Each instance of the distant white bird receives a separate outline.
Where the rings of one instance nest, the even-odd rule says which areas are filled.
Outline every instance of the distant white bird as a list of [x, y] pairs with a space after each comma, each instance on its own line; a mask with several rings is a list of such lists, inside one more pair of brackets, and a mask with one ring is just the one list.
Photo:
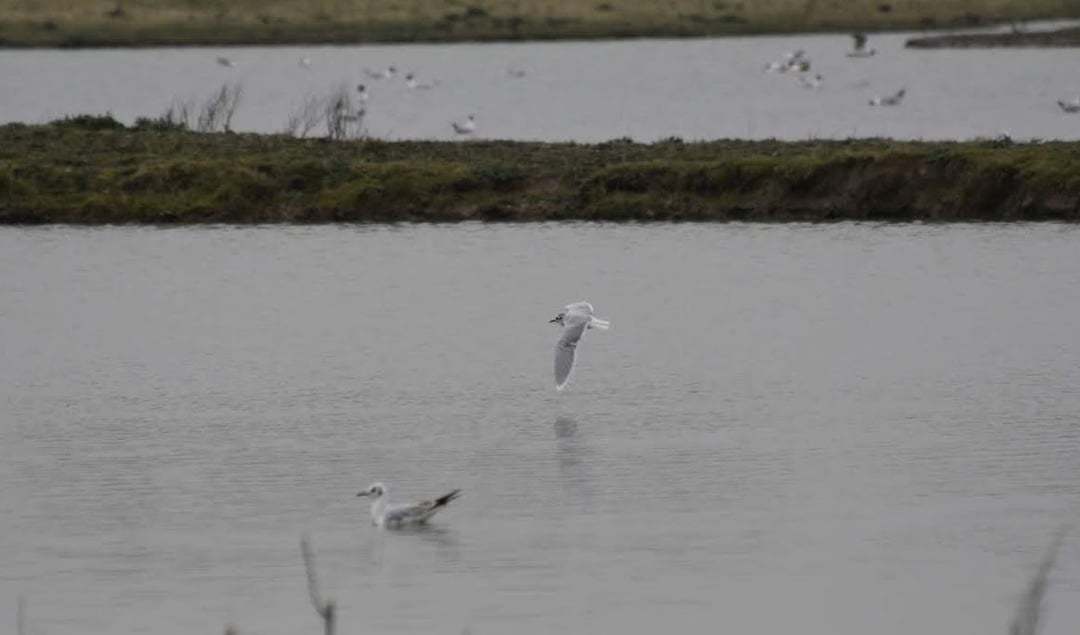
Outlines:
[[1071, 102], [1067, 102], [1060, 100], [1057, 101], [1058, 106], [1063, 112], [1072, 114], [1080, 112], [1080, 95]]
[[369, 69], [364, 69], [364, 73], [370, 78], [375, 80], [390, 79], [396, 76], [397, 70], [395, 66], [391, 65], [381, 71], [373, 71]]
[[312, 65], [311, 59], [307, 57], [301, 57], [298, 61], [298, 65], [306, 69], [310, 69]]
[[372, 521], [375, 526], [390, 528], [399, 528], [412, 525], [424, 524], [439, 510], [460, 496], [461, 489], [456, 489], [436, 499], [407, 504], [390, 504], [387, 499], [388, 493], [386, 486], [381, 483], [375, 483], [358, 493], [358, 497], [372, 497], [371, 510]]
[[475, 115], [470, 114], [464, 123], [450, 122], [454, 132], [460, 135], [469, 135], [475, 132], [477, 128], [477, 125], [475, 119]]
[[807, 89], [817, 90], [823, 86], [824, 78], [821, 74], [816, 74], [812, 77], [807, 77], [801, 74], [798, 78], [800, 85]]
[[235, 67], [235, 62], [226, 57], [219, 56], [216, 59], [217, 64], [226, 67], [230, 68]]
[[765, 66], [765, 72], [782, 73], [786, 73], [790, 71], [806, 72], [810, 69], [811, 63], [804, 50], [800, 49], [786, 54], [782, 60], [771, 62]]
[[605, 320], [594, 317], [594, 307], [585, 300], [568, 305], [549, 322], [563, 326], [563, 331], [555, 347], [554, 368], [555, 388], [560, 391], [565, 388], [569, 380], [576, 356], [576, 347], [587, 329], [595, 328], [606, 330], [610, 328], [610, 322]]
[[876, 49], [870, 48], [866, 48], [867, 40], [867, 36], [862, 33], [854, 33], [852, 36], [854, 40], [853, 45], [853, 50], [847, 54], [847, 57], [852, 58], [866, 58], [874, 56], [876, 53]]
[[417, 81], [413, 73], [409, 73], [405, 75], [405, 83], [407, 87], [412, 90], [427, 90], [433, 88], [435, 84], [431, 83], [421, 83]]
[[868, 102], [870, 106], [895, 106], [900, 104], [906, 94], [906, 89], [902, 88], [895, 94], [887, 96], [876, 96]]

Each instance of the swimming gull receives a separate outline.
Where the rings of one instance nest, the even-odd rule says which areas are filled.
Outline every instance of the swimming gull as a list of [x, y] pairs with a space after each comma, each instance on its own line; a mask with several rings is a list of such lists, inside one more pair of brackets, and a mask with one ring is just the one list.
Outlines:
[[1072, 114], [1080, 112], [1080, 97], [1076, 97], [1072, 102], [1067, 102], [1060, 100], [1057, 101], [1058, 106], [1063, 112]]
[[220, 56], [216, 58], [216, 63], [222, 66], [231, 68], [235, 66], [235, 62], [226, 57]]
[[439, 510], [460, 496], [461, 489], [456, 489], [436, 499], [406, 504], [389, 504], [388, 499], [387, 487], [382, 483], [377, 482], [357, 494], [358, 497], [369, 497], [373, 499], [371, 506], [372, 523], [378, 527], [397, 528], [413, 525], [424, 524]]
[[895, 94], [887, 96], [877, 96], [869, 101], [869, 106], [895, 106], [900, 104], [906, 94], [906, 89], [902, 88]]
[[450, 122], [454, 132], [460, 135], [468, 135], [473, 133], [477, 130], [477, 125], [475, 119], [475, 115], [470, 114], [464, 123]]
[[569, 304], [549, 322], [563, 325], [563, 331], [555, 347], [554, 368], [555, 386], [558, 391], [562, 391], [568, 383], [575, 360], [576, 348], [587, 329], [596, 328], [603, 330], [610, 328], [610, 322], [594, 317], [594, 309], [592, 305], [585, 301]]
[[418, 89], [423, 90], [427, 90], [433, 88], [435, 84], [431, 83], [420, 83], [412, 72], [405, 75], [405, 83], [407, 87], [412, 90]]
[[808, 89], [816, 90], [822, 88], [824, 81], [824, 77], [820, 74], [816, 74], [812, 77], [808, 77], [801, 75], [798, 78], [800, 85]]

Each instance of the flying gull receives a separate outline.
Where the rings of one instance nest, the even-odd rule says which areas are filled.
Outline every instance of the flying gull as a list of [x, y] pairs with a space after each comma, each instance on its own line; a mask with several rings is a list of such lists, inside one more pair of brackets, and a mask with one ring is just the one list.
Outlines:
[[594, 308], [590, 303], [583, 301], [568, 305], [548, 323], [560, 324], [564, 328], [555, 348], [554, 367], [554, 373], [556, 389], [560, 391], [565, 388], [569, 380], [575, 359], [576, 347], [587, 329], [596, 328], [603, 330], [610, 328], [610, 322], [594, 317]]

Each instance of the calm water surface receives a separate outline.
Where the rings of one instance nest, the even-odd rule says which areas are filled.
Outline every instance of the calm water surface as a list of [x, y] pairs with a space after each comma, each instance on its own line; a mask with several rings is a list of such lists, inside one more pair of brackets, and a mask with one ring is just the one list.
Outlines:
[[[177, 97], [201, 103], [224, 82], [242, 82], [245, 94], [233, 125], [240, 130], [279, 132], [306, 97], [362, 82], [369, 86], [368, 133], [381, 138], [452, 138], [451, 121], [476, 113], [480, 136], [491, 138], [596, 141], [625, 136], [648, 141], [675, 135], [690, 139], [731, 137], [788, 139], [870, 137], [957, 139], [1008, 134], [1015, 138], [1080, 139], [1080, 117], [1063, 114], [1054, 101], [1077, 96], [1078, 49], [905, 50], [902, 43], [913, 34], [882, 34], [870, 38], [879, 55], [858, 61], [845, 57], [852, 43], [846, 34], [773, 37], [497, 44], [316, 47], [245, 47], [220, 49], [54, 50], [0, 51], [0, 121], [42, 122], [67, 114], [111, 112], [127, 122], [139, 116], [158, 116]], [[825, 82], [821, 91], [803, 89], [793, 76], [763, 74], [764, 65], [799, 47], [806, 50]], [[391, 64], [437, 86], [430, 90], [409, 90], [402, 80], [368, 80], [363, 69], [382, 69]], [[866, 103], [875, 95], [890, 94], [906, 86], [908, 99], [898, 108], [871, 108]], [[214, 61], [219, 54], [235, 60], [236, 68], [224, 68]], [[524, 78], [511, 78], [508, 70], [525, 70]], [[301, 56], [311, 59], [310, 69], [298, 64]]]
[[[326, 593], [337, 599], [343, 633], [654, 633], [660, 631], [830, 634], [1004, 633], [1017, 597], [1057, 526], [1074, 517], [1080, 485], [1079, 229], [1060, 225], [744, 225], [732, 224], [202, 228], [0, 229], [0, 614], [11, 624], [17, 597], [24, 594], [32, 627], [50, 635], [219, 632], [229, 622], [252, 634], [318, 632], [307, 598], [297, 539], [307, 531], [316, 545]], [[466, 493], [427, 532], [387, 533], [374, 530], [354, 492], [380, 478], [406, 498], [462, 487]], [[588, 297], [615, 327], [585, 340], [575, 383], [562, 395], [551, 389], [552, 314], [562, 303]], [[1080, 617], [1080, 536], [1071, 537], [1054, 572], [1046, 634], [1072, 633]]]

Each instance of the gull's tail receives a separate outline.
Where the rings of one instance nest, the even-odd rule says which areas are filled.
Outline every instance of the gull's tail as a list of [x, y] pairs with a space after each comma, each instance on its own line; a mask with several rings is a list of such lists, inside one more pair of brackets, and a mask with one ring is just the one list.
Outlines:
[[597, 328], [601, 330], [608, 330], [611, 326], [610, 321], [597, 318], [594, 317], [590, 319], [589, 326], [591, 328]]

